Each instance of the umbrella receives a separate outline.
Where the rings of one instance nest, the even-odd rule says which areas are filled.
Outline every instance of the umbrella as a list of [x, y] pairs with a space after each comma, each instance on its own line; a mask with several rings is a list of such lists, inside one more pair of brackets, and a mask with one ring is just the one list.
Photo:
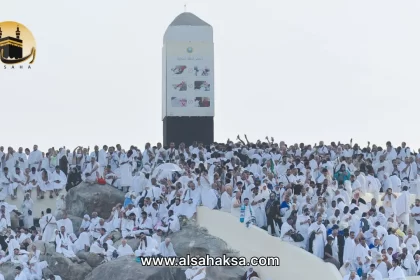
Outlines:
[[[152, 177], [156, 177], [159, 173], [159, 177], [161, 178], [165, 178], [166, 177], [173, 172], [182, 172], [182, 170], [178, 165], [171, 163], [165, 163], [156, 167], [152, 174]], [[157, 179], [159, 179], [158, 177]]]

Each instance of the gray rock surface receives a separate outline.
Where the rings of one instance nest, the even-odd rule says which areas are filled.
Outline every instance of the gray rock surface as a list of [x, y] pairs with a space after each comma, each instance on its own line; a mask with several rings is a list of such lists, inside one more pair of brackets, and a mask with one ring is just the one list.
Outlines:
[[83, 251], [79, 251], [77, 254], [77, 257], [82, 260], [85, 260], [88, 265], [92, 268], [95, 268], [100, 265], [104, 258], [96, 254], [95, 254], [88, 252]]
[[109, 218], [112, 208], [118, 203], [123, 203], [125, 198], [124, 193], [108, 185], [97, 185], [99, 184], [89, 185], [85, 183], [82, 183], [68, 191], [66, 198], [66, 204], [67, 214], [82, 218], [84, 214], [91, 215], [92, 212], [98, 212], [98, 216], [102, 218]]
[[74, 233], [77, 235], [78, 235], [80, 227], [82, 223], [83, 219], [79, 217], [71, 215], [68, 215], [68, 218], [72, 221]]
[[5, 279], [6, 280], [14, 280], [15, 278], [15, 266], [13, 264], [9, 263], [6, 263], [0, 266], [0, 273], [2, 273]]
[[143, 266], [135, 261], [134, 257], [123, 257], [101, 265], [92, 271], [92, 273], [87, 276], [85, 280], [102, 280], [107, 279], [130, 280], [140, 280], [186, 280], [185, 275], [181, 269], [182, 268], [162, 267], [147, 267]]
[[209, 235], [206, 229], [197, 227], [197, 226], [191, 223], [187, 223], [189, 224], [183, 226], [180, 232], [178, 232], [169, 236], [172, 240], [173, 245], [174, 249], [178, 256], [187, 256], [188, 254], [194, 256], [201, 255], [199, 256], [204, 256], [207, 254], [211, 256], [220, 256], [223, 254], [230, 254], [235, 255], [235, 252], [232, 252], [224, 241], [220, 239], [213, 236]]
[[65, 280], [80, 280], [85, 278], [93, 269], [85, 262], [81, 264], [74, 263], [69, 259], [65, 257], [62, 254], [54, 253], [52, 255], [48, 254], [44, 255], [41, 255], [40, 259], [47, 261], [48, 267], [54, 275], [59, 275]]
[[[104, 277], [114, 277], [118, 276], [118, 280], [134, 280], [138, 279], [153, 280], [186, 280], [185, 273], [186, 267], [144, 267], [140, 264], [135, 262], [134, 257], [124, 257], [101, 265], [96, 268], [88, 275], [87, 280], [103, 280]], [[231, 250], [224, 241], [209, 235], [206, 229], [198, 228], [194, 223], [188, 223], [183, 226], [181, 231], [173, 234], [169, 235], [174, 245], [174, 249], [178, 256], [186, 256], [189, 254], [195, 256], [203, 256], [207, 255], [214, 256], [221, 256], [225, 254], [229, 256], [235, 256], [238, 254]], [[206, 280], [238, 280], [245, 272], [245, 268], [239, 267], [208, 267]], [[139, 244], [139, 240], [131, 239], [126, 242], [136, 251]], [[114, 247], [118, 247], [121, 243], [121, 240], [114, 242]]]

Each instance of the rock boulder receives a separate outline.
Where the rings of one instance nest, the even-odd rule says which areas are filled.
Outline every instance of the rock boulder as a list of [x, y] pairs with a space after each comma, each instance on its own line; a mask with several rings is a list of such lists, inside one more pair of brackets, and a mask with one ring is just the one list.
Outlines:
[[85, 260], [88, 265], [92, 268], [99, 266], [104, 259], [104, 258], [98, 255], [99, 254], [94, 254], [89, 252], [81, 251], [80, 250], [77, 254], [77, 257], [82, 260]]
[[222, 240], [213, 236], [209, 235], [206, 229], [197, 227], [195, 224], [189, 223], [182, 227], [181, 231], [174, 233], [169, 236], [171, 238], [174, 249], [178, 256], [182, 256], [184, 257], [188, 255], [197, 256], [197, 255], [204, 256], [207, 254], [211, 256], [220, 256], [223, 254], [232, 254], [232, 252], [229, 248], [227, 244]]
[[112, 208], [118, 203], [123, 203], [125, 198], [124, 193], [108, 185], [97, 185], [99, 184], [90, 185], [85, 183], [81, 183], [76, 187], [70, 189], [66, 196], [66, 204], [67, 214], [82, 218], [84, 214], [91, 215], [92, 212], [98, 212], [98, 216], [102, 218], [109, 218]]
[[91, 274], [86, 277], [86, 280], [102, 280], [107, 279], [130, 280], [136, 280], [140, 279], [145, 280], [186, 280], [185, 275], [181, 269], [182, 268], [162, 267], [147, 267], [143, 266], [135, 261], [135, 258], [131, 257], [123, 257], [116, 260], [108, 262], [99, 266], [93, 270]]
[[9, 262], [8, 263], [2, 264], [0, 267], [0, 273], [4, 275], [5, 280], [14, 280], [15, 278], [15, 266]]
[[[60, 275], [63, 280], [81, 280], [85, 278], [92, 270], [92, 269], [86, 262], [81, 264], [74, 263], [69, 259], [65, 257], [62, 254], [55, 253], [51, 254], [41, 255], [40, 259], [47, 261], [48, 267], [54, 275]], [[106, 279], [108, 278], [103, 278]]]

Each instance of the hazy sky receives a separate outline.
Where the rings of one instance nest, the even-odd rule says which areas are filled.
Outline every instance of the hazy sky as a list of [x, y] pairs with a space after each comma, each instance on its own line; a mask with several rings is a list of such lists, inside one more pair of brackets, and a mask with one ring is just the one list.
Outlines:
[[[268, 135], [287, 142], [346, 141], [353, 137], [355, 142], [363, 145], [367, 141], [383, 143], [388, 140], [399, 143], [404, 139], [412, 149], [420, 146], [418, 129], [420, 76], [419, 1], [351, 1], [207, 0], [188, 0], [187, 9], [212, 25], [214, 29], [215, 55], [215, 141], [222, 141], [246, 133], [253, 142]], [[105, 144], [137, 145], [142, 148], [147, 141], [154, 143], [162, 140], [161, 100], [162, 88], [161, 52], [164, 32], [173, 19], [184, 10], [184, 1], [178, 0], [141, 1], [137, 0], [112, 1], [108, 0], [37, 1], [29, 0], [12, 1], [0, 0], [0, 21], [18, 21], [31, 29], [37, 41], [37, 60], [32, 70], [0, 70], [0, 87], [2, 123], [0, 138], [0, 145], [29, 147], [36, 143], [43, 149], [50, 147]]]

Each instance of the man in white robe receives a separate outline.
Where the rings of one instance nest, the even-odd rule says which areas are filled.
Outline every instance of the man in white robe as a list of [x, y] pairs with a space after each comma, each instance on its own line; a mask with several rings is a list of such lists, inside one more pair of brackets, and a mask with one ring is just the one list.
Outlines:
[[108, 222], [104, 222], [106, 221], [103, 219], [99, 219], [99, 223], [92, 227], [91, 230], [92, 237], [95, 239], [97, 239], [99, 238], [101, 234], [100, 233], [101, 229], [106, 229], [104, 230], [108, 233], [111, 232], [113, 228], [112, 229], [112, 224]]
[[13, 184], [11, 185], [12, 187], [13, 188], [8, 190], [11, 192], [12, 192], [12, 197], [14, 200], [17, 196], [17, 191], [19, 187], [22, 191], [24, 190], [27, 183], [27, 179], [25, 175], [19, 167], [17, 167], [16, 166], [15, 171], [12, 175], [12, 178]]
[[180, 214], [185, 216], [189, 219], [193, 218], [195, 216], [196, 212], [197, 206], [201, 204], [201, 190], [197, 189], [194, 183], [190, 181], [189, 185], [189, 188], [185, 190], [182, 201], [182, 209]]
[[178, 232], [180, 229], [180, 224], [178, 216], [175, 215], [173, 210], [169, 210], [168, 212], [169, 216], [163, 219], [161, 225], [156, 228], [159, 229], [166, 233], [171, 232]]
[[133, 180], [132, 173], [133, 161], [134, 159], [132, 150], [130, 150], [126, 153], [121, 153], [120, 160], [121, 184], [120, 182], [121, 187], [120, 187], [122, 191], [128, 192], [132, 186]]
[[388, 188], [380, 200], [383, 201], [383, 206], [385, 210], [385, 216], [388, 218], [396, 215], [396, 202], [397, 196], [393, 193], [392, 192], [392, 188]]
[[318, 257], [322, 259], [324, 258], [324, 249], [326, 242], [326, 229], [324, 225], [322, 223], [322, 218], [323, 217], [319, 216], [317, 218], [317, 222], [313, 223], [308, 229], [308, 236], [312, 236], [311, 235], [313, 231], [315, 233], [315, 237], [313, 241], [312, 246], [313, 254]]
[[65, 187], [67, 183], [67, 178], [64, 172], [60, 170], [60, 167], [58, 166], [55, 167], [55, 172], [52, 173], [52, 180], [54, 185], [54, 189], [56, 192], [57, 193]]
[[408, 187], [404, 186], [400, 195], [396, 200], [396, 208], [395, 206], [397, 221], [398, 222], [403, 225], [404, 232], [406, 232], [408, 227], [409, 223], [410, 205], [409, 207], [410, 201], [410, 194], [408, 191]]
[[55, 237], [55, 230], [57, 229], [57, 225], [55, 217], [51, 214], [51, 209], [49, 208], [47, 209], [46, 210], [46, 215], [42, 216], [40, 220], [39, 221], [40, 226], [41, 226], [42, 237], [42, 241], [47, 242], [47, 243], [52, 241]]
[[173, 248], [173, 246], [170, 238], [166, 238], [165, 241], [161, 242], [159, 246], [159, 252], [161, 256], [166, 257], [177, 257], [177, 256]]
[[141, 232], [140, 235], [140, 243], [138, 248], [135, 252], [135, 256], [138, 257], [148, 257], [157, 255], [159, 252], [156, 248], [156, 241], [152, 238], [150, 236], [146, 236], [145, 233]]
[[288, 242], [293, 245], [297, 245], [296, 242], [292, 239], [291, 234], [295, 232], [295, 231], [292, 225], [293, 225], [293, 218], [289, 217], [286, 222], [282, 224], [280, 237], [282, 241]]
[[29, 275], [31, 278], [29, 279], [36, 280], [40, 280], [44, 279], [42, 277], [43, 273], [42, 272], [44, 268], [48, 267], [48, 265], [46, 261], [39, 262], [39, 261], [35, 259], [31, 259], [29, 262]]
[[90, 157], [90, 161], [86, 166], [86, 167], [82, 174], [82, 179], [83, 181], [88, 183], [91, 184], [95, 183], [97, 180], [97, 179], [101, 177], [99, 173], [99, 165], [94, 157], [92, 157], [91, 159]]
[[415, 205], [411, 208], [411, 217], [413, 218], [414, 222], [414, 234], [417, 235], [420, 231], [420, 199], [416, 199], [415, 201]]
[[62, 219], [56, 221], [57, 223], [57, 227], [60, 228], [63, 226], [65, 227], [67, 233], [74, 233], [73, 223], [72, 222], [68, 217], [67, 213], [65, 212], [64, 211]]
[[232, 203], [232, 187], [230, 186], [226, 186], [225, 190], [222, 194], [221, 197], [221, 211], [231, 213]]
[[105, 254], [105, 249], [104, 251], [103, 244], [107, 241], [106, 239], [108, 235], [105, 229], [103, 227], [100, 231], [100, 237], [94, 242], [92, 244], [90, 248], [90, 252], [92, 253], [99, 254]]
[[118, 169], [112, 172], [111, 165], [107, 165], [104, 172], [101, 176], [104, 177], [105, 180], [107, 184], [119, 189], [121, 185], [121, 175]]
[[[97, 212], [92, 212], [90, 222], [89, 230], [90, 230], [92, 235], [94, 238], [98, 238], [99, 235], [98, 235], [95, 237], [93, 233], [98, 226], [100, 222], [101, 218], [99, 217], [98, 216]], [[101, 230], [99, 229], [96, 231], [98, 232]]]
[[368, 272], [371, 261], [369, 254], [369, 248], [366, 244], [366, 241], [363, 235], [360, 239], [360, 243], [356, 246], [354, 253], [354, 257], [353, 261], [356, 268], [357, 269], [361, 268], [364, 274]]
[[306, 250], [310, 249], [308, 248], [309, 244], [308, 231], [310, 224], [311, 220], [309, 214], [310, 216], [310, 211], [308, 208], [304, 208], [303, 213], [303, 214], [298, 216], [296, 223], [296, 229], [304, 238], [304, 245]]
[[205, 189], [203, 188], [201, 196], [203, 206], [205, 206], [210, 209], [217, 209], [218, 205], [218, 197], [217, 184], [212, 184], [212, 188]]
[[83, 250], [86, 251], [88, 251], [90, 246], [90, 233], [86, 230], [83, 227], [82, 229], [81, 227], [79, 236], [77, 240], [73, 240], [74, 244], [74, 252], [76, 253]]
[[38, 185], [39, 176], [40, 176], [39, 174], [34, 167], [33, 167], [29, 173], [28, 176], [29, 176], [29, 180], [25, 188], [25, 191], [32, 191], [32, 189], [36, 189]]
[[251, 205], [255, 211], [254, 215], [256, 220], [256, 226], [261, 227], [265, 226], [266, 222], [265, 207], [265, 201], [267, 201], [267, 198], [263, 197], [263, 194], [259, 192], [259, 191], [258, 187], [255, 187], [252, 189], [253, 193], [250, 199], [251, 201]]
[[404, 240], [404, 244], [405, 244], [408, 251], [409, 252], [413, 255], [415, 255], [418, 250], [419, 250], [420, 246], [417, 236], [413, 235], [413, 231], [410, 227], [410, 229], [408, 229], [406, 238]]
[[1, 189], [1, 193], [2, 199], [5, 199], [9, 194], [13, 199], [14, 191], [12, 190], [16, 189], [17, 185], [17, 183], [13, 182], [13, 179], [12, 174], [9, 173], [9, 171], [8, 167], [4, 167], [3, 169], [3, 173], [1, 175], [0, 179]]
[[36, 145], [33, 146], [33, 150], [30, 154], [28, 158], [28, 163], [30, 168], [34, 167], [38, 170], [36, 171], [40, 171], [40, 166], [42, 159], [42, 152], [38, 150], [38, 146]]
[[130, 245], [127, 244], [127, 240], [126, 239], [122, 239], [121, 244], [117, 249], [118, 257], [129, 256], [134, 256], [134, 252]]
[[72, 248], [73, 243], [72, 243], [66, 230], [64, 226], [61, 226], [60, 231], [57, 230], [56, 237], [56, 252], [62, 254], [66, 257], [70, 259], [73, 259], [73, 261], [77, 258]]
[[15, 269], [15, 280], [28, 280], [28, 278], [27, 273], [24, 271], [25, 270], [21, 268], [24, 266], [16, 266]]
[[389, 278], [391, 280], [405, 280], [406, 278], [404, 273], [402, 269], [399, 265], [399, 260], [393, 259], [392, 262], [392, 268], [388, 270]]
[[141, 214], [141, 219], [140, 217], [138, 225], [138, 229], [135, 233], [136, 235], [142, 233], [149, 235], [153, 227], [152, 219], [148, 217], [147, 213], [144, 210]]

